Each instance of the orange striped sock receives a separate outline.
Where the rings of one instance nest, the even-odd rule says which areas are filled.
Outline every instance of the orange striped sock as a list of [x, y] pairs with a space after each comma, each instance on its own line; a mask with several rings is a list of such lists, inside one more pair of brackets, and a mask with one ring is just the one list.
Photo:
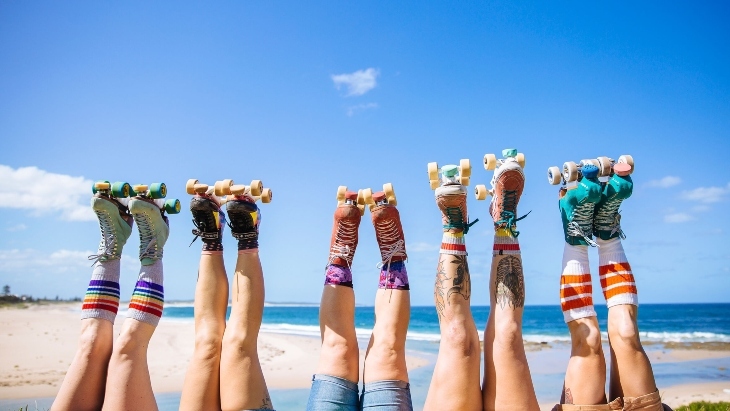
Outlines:
[[618, 305], [627, 304], [638, 306], [638, 295], [634, 277], [630, 265], [627, 260], [620, 238], [616, 238], [606, 241], [597, 239], [599, 255], [599, 271], [601, 284], [608, 308]]
[[577, 245], [579, 246], [570, 245], [566, 243], [563, 256], [563, 271], [561, 277], [561, 287], [560, 291], [561, 303], [561, 307], [564, 315], [564, 319], [566, 323], [582, 318], [589, 317], [597, 315], [594, 309], [592, 297], [592, 284], [589, 265], [587, 246]]

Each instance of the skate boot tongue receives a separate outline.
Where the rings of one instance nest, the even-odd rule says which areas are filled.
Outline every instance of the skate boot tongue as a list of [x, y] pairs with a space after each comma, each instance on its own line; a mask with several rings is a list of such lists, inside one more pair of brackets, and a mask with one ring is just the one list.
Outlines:
[[582, 168], [582, 173], [584, 177], [589, 179], [593, 179], [597, 178], [599, 169], [595, 166], [590, 164], [588, 165], [584, 165]]

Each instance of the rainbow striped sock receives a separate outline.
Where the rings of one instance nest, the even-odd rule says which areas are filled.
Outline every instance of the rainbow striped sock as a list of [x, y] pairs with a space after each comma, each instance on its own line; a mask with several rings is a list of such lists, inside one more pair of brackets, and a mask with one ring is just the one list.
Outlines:
[[627, 260], [620, 238], [616, 238], [605, 241], [598, 238], [596, 240], [599, 246], [599, 272], [601, 284], [608, 308], [618, 305], [627, 304], [638, 306], [638, 294], [633, 274], [630, 265]]
[[153, 264], [141, 267], [139, 277], [129, 304], [128, 317], [156, 326], [158, 323], [163, 311], [164, 301], [163, 276], [163, 266], [161, 260], [156, 260]]
[[90, 282], [86, 292], [82, 308], [82, 319], [93, 318], [98, 318], [107, 320], [114, 323], [118, 310], [120, 294], [119, 280], [120, 276], [120, 259], [113, 259], [105, 261], [98, 261], [95, 263]]
[[440, 254], [463, 255], [467, 255], [464, 234], [463, 232], [455, 233], [447, 232], [443, 233], [441, 248], [440, 249]]
[[564, 316], [565, 323], [579, 319], [597, 315], [594, 308], [592, 297], [592, 283], [589, 264], [587, 246], [579, 245], [574, 246], [566, 243], [563, 256], [563, 272], [561, 276], [561, 287], [560, 292], [561, 302], [561, 306]]
[[493, 256], [504, 255], [520, 255], [521, 253], [519, 243], [516, 237], [512, 236], [511, 232], [505, 228], [500, 228], [495, 231], [493, 250]]

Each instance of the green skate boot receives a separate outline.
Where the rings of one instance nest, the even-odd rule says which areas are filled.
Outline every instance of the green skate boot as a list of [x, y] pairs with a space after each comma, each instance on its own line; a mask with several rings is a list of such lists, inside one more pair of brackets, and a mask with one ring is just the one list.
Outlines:
[[566, 242], [571, 245], [585, 245], [598, 246], [592, 239], [593, 225], [593, 219], [596, 205], [602, 198], [601, 194], [602, 188], [600, 183], [597, 178], [598, 171], [598, 167], [591, 165], [584, 165], [582, 168], [582, 177], [574, 188], [567, 189], [563, 188], [560, 191], [559, 206], [561, 213]]
[[101, 234], [101, 238], [97, 255], [90, 255], [88, 259], [94, 262], [120, 259], [123, 247], [132, 233], [133, 218], [127, 206], [129, 194], [131, 190], [128, 183], [120, 182], [111, 183], [107, 181], [95, 182], [92, 188], [93, 196], [91, 200], [92, 209], [98, 218]]
[[139, 258], [143, 266], [150, 265], [163, 258], [163, 248], [169, 236], [169, 225], [168, 218], [164, 215], [165, 211], [176, 214], [180, 209], [180, 204], [178, 200], [162, 200], [166, 195], [166, 188], [164, 183], [155, 183], [149, 186], [143, 185], [134, 185], [134, 190], [138, 195], [130, 200], [129, 208], [138, 226], [140, 237], [140, 249]]
[[629, 164], [623, 163], [618, 163], [613, 166], [613, 174], [605, 185], [600, 202], [596, 206], [595, 215], [593, 225], [593, 232], [595, 236], [603, 240], [607, 240], [619, 237], [624, 239], [625, 235], [622, 230], [620, 224], [621, 214], [620, 216], [619, 208], [622, 202], [631, 196], [633, 189], [633, 183], [630, 176], [632, 168]]

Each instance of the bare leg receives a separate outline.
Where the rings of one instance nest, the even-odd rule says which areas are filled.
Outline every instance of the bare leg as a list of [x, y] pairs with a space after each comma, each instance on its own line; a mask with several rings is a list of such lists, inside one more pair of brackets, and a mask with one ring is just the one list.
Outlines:
[[637, 323], [638, 306], [625, 304], [611, 307], [608, 314], [608, 329], [611, 348], [611, 375], [609, 391], [609, 399], [620, 397], [637, 397], [655, 392], [657, 389], [651, 365], [640, 341]]
[[484, 410], [538, 410], [539, 406], [535, 394], [525, 353], [522, 335], [522, 318], [524, 307], [524, 279], [520, 255], [498, 255], [493, 258], [490, 279], [490, 313], [485, 332], [484, 344], [485, 362], [485, 371], [483, 385]]
[[223, 345], [221, 359], [221, 406], [223, 410], [258, 409], [272, 409], [272, 405], [259, 360], [257, 349], [257, 339], [263, 316], [264, 298], [264, 279], [257, 249], [255, 252], [239, 252], [233, 282], [231, 315], [223, 337]]
[[225, 270], [222, 253], [212, 254], [203, 254], [201, 258], [195, 297], [195, 347], [192, 359], [186, 374], [181, 397], [180, 410], [207, 410], [220, 409], [221, 404], [220, 395], [220, 374], [221, 344], [225, 328], [225, 318], [228, 302], [228, 281]]
[[151, 385], [147, 361], [147, 352], [150, 340], [155, 330], [155, 326], [129, 318], [124, 321], [123, 327], [112, 354], [109, 366], [109, 374], [107, 380], [104, 406], [103, 410], [156, 410], [157, 407]]
[[52, 406], [53, 411], [70, 410], [100, 410], [104, 401], [104, 389], [106, 382], [108, 364], [112, 353], [113, 331], [113, 324], [106, 320], [95, 318], [89, 318], [81, 321], [81, 335], [79, 339], [79, 347], [60, 388]]
[[355, 383], [359, 382], [359, 351], [354, 324], [355, 304], [354, 290], [350, 287], [334, 285], [326, 285], [323, 290], [319, 316], [322, 342], [320, 357], [316, 373], [339, 377]]
[[601, 337], [597, 317], [586, 317], [568, 323], [572, 344], [571, 355], [566, 372], [563, 398], [561, 402], [567, 404], [578, 404], [585, 405], [606, 403], [605, 393], [606, 371], [605, 360], [601, 344]]
[[408, 374], [406, 366], [405, 345], [410, 313], [410, 292], [406, 290], [380, 289], [376, 293], [375, 306], [375, 313], [376, 321], [366, 354], [363, 379], [365, 383], [384, 380], [398, 380], [408, 382]]

